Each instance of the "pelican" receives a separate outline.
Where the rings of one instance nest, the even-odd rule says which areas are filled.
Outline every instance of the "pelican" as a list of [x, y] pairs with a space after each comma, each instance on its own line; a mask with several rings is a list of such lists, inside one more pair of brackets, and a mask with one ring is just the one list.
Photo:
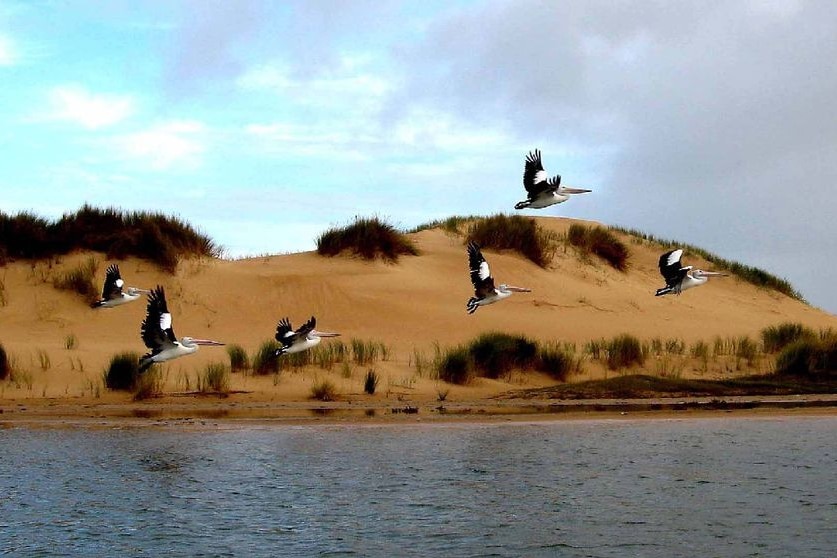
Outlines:
[[136, 300], [144, 293], [149, 293], [150, 291], [133, 287], [128, 287], [123, 291], [124, 282], [121, 276], [118, 265], [112, 264], [106, 270], [106, 274], [101, 299], [92, 303], [90, 307], [95, 308], [103, 307], [109, 308], [121, 305]]
[[178, 340], [173, 332], [171, 315], [168, 310], [163, 287], [159, 285], [148, 294], [147, 315], [141, 326], [141, 336], [144, 343], [151, 351], [140, 358], [140, 373], [149, 368], [152, 364], [166, 361], [196, 352], [200, 345], [217, 346], [223, 346], [223, 343], [202, 339], [197, 339], [185, 336]]
[[332, 337], [336, 337], [340, 335], [339, 333], [320, 332], [315, 329], [316, 323], [316, 318], [312, 316], [306, 323], [301, 326], [298, 330], [294, 331], [288, 318], [286, 317], [279, 321], [276, 331], [275, 338], [278, 341], [284, 345], [273, 353], [277, 357], [283, 354], [300, 352], [312, 348], [321, 342], [321, 338]]
[[531, 292], [530, 289], [502, 284], [496, 287], [487, 262], [481, 253], [480, 248], [474, 241], [468, 243], [469, 264], [471, 281], [475, 290], [475, 296], [470, 298], [467, 303], [467, 312], [472, 315], [479, 306], [491, 304], [508, 297], [514, 292]]
[[528, 195], [527, 199], [516, 204], [515, 209], [533, 208], [538, 209], [547, 207], [554, 204], [562, 203], [570, 199], [570, 194], [578, 194], [591, 192], [593, 190], [565, 187], [560, 187], [561, 175], [556, 175], [550, 179], [543, 167], [541, 160], [541, 154], [539, 150], [527, 154], [523, 179], [523, 183]]
[[724, 273], [694, 269], [690, 266], [683, 267], [681, 261], [683, 249], [677, 249], [664, 253], [659, 260], [659, 267], [661, 274], [666, 282], [666, 287], [657, 289], [655, 296], [660, 296], [672, 293], [679, 295], [682, 291], [705, 284], [710, 276], [724, 276], [728, 275]]

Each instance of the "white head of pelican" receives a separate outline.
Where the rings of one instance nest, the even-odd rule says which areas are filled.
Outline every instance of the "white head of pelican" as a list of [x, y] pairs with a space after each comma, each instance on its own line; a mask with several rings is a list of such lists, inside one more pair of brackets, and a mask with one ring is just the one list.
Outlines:
[[524, 172], [523, 183], [528, 195], [527, 199], [516, 204], [515, 209], [533, 208], [538, 209], [547, 207], [554, 204], [562, 203], [568, 200], [571, 194], [578, 194], [591, 192], [591, 190], [561, 186], [561, 176], [559, 175], [549, 178], [541, 163], [541, 154], [539, 150], [535, 150], [527, 155]]
[[491, 304], [508, 297], [515, 292], [531, 292], [530, 289], [502, 284], [496, 287], [487, 262], [482, 255], [479, 247], [474, 241], [468, 242], [469, 265], [471, 281], [474, 287], [475, 295], [469, 299], [466, 305], [468, 314], [473, 314], [479, 306]]
[[150, 291], [133, 287], [124, 287], [124, 282], [121, 276], [118, 265], [112, 263], [106, 270], [106, 274], [101, 299], [92, 303], [90, 307], [95, 308], [103, 307], [109, 308], [121, 305], [136, 300], [144, 293], [149, 293]]
[[681, 248], [664, 253], [659, 260], [659, 266], [660, 272], [666, 282], [666, 286], [657, 290], [655, 296], [660, 296], [673, 293], [678, 295], [684, 290], [702, 285], [708, 281], [709, 277], [716, 276], [727, 276], [725, 273], [695, 269], [690, 266], [682, 266], [681, 260], [683, 252]]
[[185, 336], [178, 340], [173, 331], [171, 315], [168, 310], [163, 286], [158, 286], [148, 294], [147, 315], [141, 326], [141, 336], [144, 343], [151, 351], [140, 358], [140, 373], [149, 368], [152, 364], [166, 361], [196, 352], [201, 345], [216, 346], [221, 346], [225, 345], [219, 342]]
[[286, 317], [279, 321], [276, 331], [275, 339], [283, 345], [273, 353], [277, 357], [283, 354], [300, 352], [311, 348], [320, 343], [322, 338], [335, 337], [339, 336], [340, 333], [322, 332], [315, 329], [317, 319], [313, 316], [297, 330], [293, 330], [289, 319]]

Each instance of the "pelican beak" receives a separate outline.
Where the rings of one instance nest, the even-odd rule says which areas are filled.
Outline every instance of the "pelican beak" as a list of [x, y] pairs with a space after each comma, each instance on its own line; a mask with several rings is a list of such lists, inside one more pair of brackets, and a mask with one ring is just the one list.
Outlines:
[[531, 292], [531, 289], [520, 287], [510, 286], [506, 286], [506, 289], [513, 292]]
[[146, 294], [150, 294], [151, 292], [151, 290], [145, 289], [135, 288], [135, 291], [141, 293]]
[[199, 339], [193, 339], [193, 343], [204, 346], [224, 346], [225, 344], [223, 343], [211, 340]]
[[705, 271], [701, 273], [705, 276], [728, 276], [728, 273], [709, 271]]
[[322, 332], [315, 330], [313, 333], [317, 336], [323, 338], [337, 337], [341, 335], [339, 333], [327, 332]]
[[565, 187], [566, 188], [561, 188], [561, 192], [563, 193], [572, 194], [577, 194], [593, 192], [591, 191], [593, 190], [576, 188]]

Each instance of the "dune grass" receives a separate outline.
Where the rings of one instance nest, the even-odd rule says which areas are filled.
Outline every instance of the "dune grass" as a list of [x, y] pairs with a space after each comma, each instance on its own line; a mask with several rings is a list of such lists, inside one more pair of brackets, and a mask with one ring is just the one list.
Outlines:
[[212, 393], [225, 394], [229, 392], [230, 384], [230, 370], [222, 363], [209, 363], [198, 377], [197, 386], [198, 391], [202, 393]]
[[278, 374], [280, 367], [279, 359], [275, 356], [275, 352], [281, 345], [273, 339], [269, 339], [261, 344], [257, 351], [253, 356], [251, 360], [253, 373], [259, 375]]
[[229, 357], [230, 363], [230, 368], [231, 372], [244, 371], [248, 369], [250, 364], [248, 356], [246, 352], [242, 346], [237, 344], [230, 344], [226, 346], [226, 351]]
[[785, 347], [801, 339], [814, 339], [817, 335], [813, 330], [799, 323], [794, 323], [786, 322], [777, 325], [764, 328], [761, 332], [762, 340], [765, 352], [770, 353], [775, 353], [780, 351]]
[[418, 250], [409, 238], [396, 228], [377, 217], [366, 218], [356, 217], [352, 224], [342, 227], [334, 227], [321, 234], [316, 241], [318, 254], [325, 256], [334, 256], [346, 252], [358, 255], [367, 260], [381, 259], [394, 262], [402, 255], [418, 255]]
[[137, 379], [140, 375], [139, 368], [139, 364], [140, 354], [133, 352], [124, 352], [113, 356], [110, 361], [108, 368], [103, 372], [103, 383], [109, 389], [113, 390], [130, 391], [134, 389]]
[[160, 367], [154, 367], [137, 376], [133, 389], [133, 400], [138, 401], [161, 396], [163, 392], [163, 376]]
[[474, 221], [484, 218], [476, 215], [469, 216], [452, 216], [442, 219], [433, 220], [419, 225], [407, 231], [409, 234], [438, 228], [447, 233], [457, 235], [462, 233], [462, 226], [470, 221]]
[[338, 393], [336, 386], [330, 380], [324, 379], [317, 382], [311, 387], [311, 398], [322, 401], [333, 401], [337, 399]]
[[364, 384], [364, 392], [370, 395], [374, 394], [380, 381], [380, 377], [378, 373], [373, 369], [369, 369], [365, 375]]
[[639, 241], [644, 241], [659, 245], [662, 250], [674, 248], [682, 248], [687, 254], [699, 256], [714, 266], [718, 270], [726, 271], [753, 285], [774, 290], [801, 302], [806, 302], [800, 293], [786, 280], [759, 268], [723, 258], [699, 247], [690, 244], [662, 238], [633, 229], [614, 226], [612, 229], [634, 237]]
[[130, 212], [112, 208], [100, 209], [85, 204], [76, 213], [67, 213], [56, 221], [49, 221], [30, 212], [22, 212], [12, 216], [0, 211], [0, 264], [17, 259], [41, 259], [66, 254], [75, 250], [91, 250], [105, 253], [109, 259], [122, 259], [132, 256], [154, 262], [163, 270], [173, 272], [180, 258], [196, 256], [220, 257], [222, 250], [213, 241], [179, 218], [156, 212], [136, 211]]
[[776, 358], [775, 373], [781, 376], [789, 376], [813, 378], [831, 376], [837, 376], [837, 335], [830, 334], [817, 337], [800, 337], [783, 348]]
[[599, 226], [590, 227], [582, 224], [572, 223], [567, 232], [567, 241], [584, 255], [592, 254], [605, 260], [610, 266], [619, 271], [625, 271], [628, 266], [628, 261], [630, 254], [628, 247], [611, 232], [606, 228]]
[[98, 265], [95, 258], [91, 256], [87, 258], [75, 267], [59, 275], [54, 281], [54, 286], [59, 289], [74, 292], [82, 296], [88, 301], [93, 301], [98, 297], [99, 291], [95, 281]]
[[6, 380], [10, 375], [10, 365], [8, 357], [4, 346], [0, 342], [0, 380]]
[[476, 220], [469, 225], [467, 234], [466, 243], [471, 241], [475, 242], [482, 248], [488, 248], [498, 250], [512, 250], [519, 253], [540, 267], [546, 267], [551, 261], [557, 249], [559, 237], [557, 233], [544, 229], [538, 225], [533, 218], [514, 215], [497, 214], [486, 218]]

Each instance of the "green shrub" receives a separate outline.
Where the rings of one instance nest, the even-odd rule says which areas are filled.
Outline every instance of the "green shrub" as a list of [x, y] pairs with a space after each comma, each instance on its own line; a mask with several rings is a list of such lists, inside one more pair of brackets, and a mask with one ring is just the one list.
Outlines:
[[125, 352], [112, 356], [108, 367], [103, 374], [103, 380], [106, 387], [113, 390], [118, 390], [129, 391], [133, 390], [140, 374], [139, 369], [139, 363], [140, 355], [134, 352]]
[[449, 383], [460, 384], [466, 384], [472, 379], [473, 375], [470, 355], [468, 351], [465, 347], [459, 347], [445, 352], [439, 362], [438, 369], [438, 378]]
[[322, 401], [334, 401], [337, 397], [337, 388], [330, 380], [323, 380], [314, 384], [311, 389], [311, 395], [312, 399], [316, 399]]
[[762, 330], [761, 335], [765, 353], [775, 353], [780, 351], [785, 347], [790, 344], [801, 339], [813, 339], [817, 336], [814, 331], [799, 323], [793, 323], [787, 322], [774, 326], [770, 326]]
[[619, 240], [612, 232], [601, 226], [590, 227], [575, 223], [569, 226], [567, 234], [567, 241], [584, 254], [593, 254], [603, 259], [614, 268], [620, 271], [626, 271], [630, 253], [626, 245]]
[[471, 241], [475, 242], [483, 249], [488, 248], [498, 250], [512, 250], [519, 253], [540, 267], [546, 267], [554, 256], [558, 243], [558, 235], [551, 231], [546, 230], [537, 225], [534, 219], [517, 215], [508, 216], [499, 214], [474, 221], [468, 228], [466, 243]]
[[627, 334], [623, 334], [612, 339], [606, 344], [607, 360], [607, 364], [610, 369], [615, 370], [628, 367], [635, 365], [642, 365], [645, 359], [640, 341], [634, 336]]
[[560, 381], [566, 381], [570, 374], [576, 372], [580, 372], [581, 366], [580, 360], [562, 348], [554, 344], [550, 344], [545, 346], [540, 347], [538, 351], [538, 370], [544, 372], [554, 379]]
[[788, 345], [777, 355], [775, 370], [776, 374], [806, 377], [810, 376], [833, 375], [837, 372], [837, 339], [832, 337], [820, 339], [804, 337]]
[[243, 347], [237, 344], [229, 344], [226, 348], [230, 361], [230, 368], [232, 372], [247, 370], [249, 367], [249, 359]]
[[10, 374], [10, 366], [8, 357], [4, 347], [0, 343], [0, 380], [4, 380], [8, 378]]
[[537, 353], [537, 345], [524, 337], [497, 332], [483, 334], [469, 344], [468, 349], [474, 368], [479, 375], [495, 379], [508, 374], [514, 369], [533, 367]]
[[59, 289], [72, 291], [82, 296], [89, 301], [96, 299], [99, 294], [98, 288], [95, 283], [95, 277], [97, 266], [96, 259], [91, 256], [74, 268], [60, 275], [54, 282], [54, 286]]
[[229, 392], [230, 377], [228, 368], [223, 363], [210, 363], [205, 366], [203, 373], [198, 377], [198, 391], [203, 393], [212, 392], [223, 394]]
[[369, 369], [366, 374], [364, 382], [364, 392], [372, 396], [375, 392], [380, 378], [376, 371], [372, 369]]
[[389, 224], [381, 220], [377, 217], [367, 218], [356, 217], [354, 222], [348, 226], [332, 228], [321, 234], [317, 240], [317, 253], [324, 256], [334, 256], [346, 251], [370, 260], [380, 258], [390, 261], [395, 261], [402, 255], [418, 255], [418, 250], [412, 242], [402, 233]]
[[281, 345], [272, 338], [262, 343], [252, 359], [252, 363], [253, 373], [257, 375], [277, 374], [280, 369], [279, 359], [275, 356], [275, 352]]

